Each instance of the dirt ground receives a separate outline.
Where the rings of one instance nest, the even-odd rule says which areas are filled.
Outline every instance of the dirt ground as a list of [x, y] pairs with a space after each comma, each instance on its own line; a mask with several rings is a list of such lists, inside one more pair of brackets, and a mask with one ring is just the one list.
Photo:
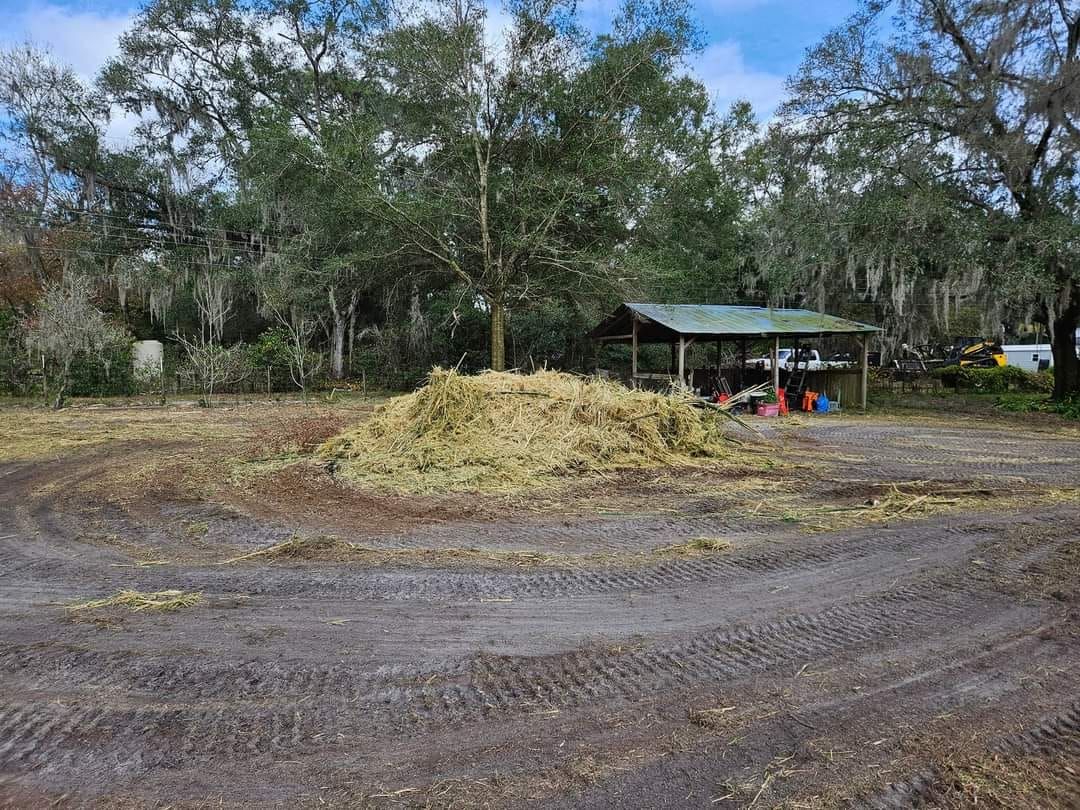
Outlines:
[[[442, 807], [725, 808], [1080, 807], [1080, 431], [1050, 422], [997, 422], [945, 414], [922, 417], [805, 417], [775, 426], [755, 449], [769, 464], [629, 473], [574, 482], [563, 489], [511, 497], [415, 497], [353, 490], [304, 455], [320, 438], [366, 415], [370, 404], [236, 404], [209, 411], [186, 406], [74, 408], [60, 414], [22, 407], [0, 408], [0, 807]], [[198, 603], [171, 612], [69, 608], [125, 589], [202, 594]]]

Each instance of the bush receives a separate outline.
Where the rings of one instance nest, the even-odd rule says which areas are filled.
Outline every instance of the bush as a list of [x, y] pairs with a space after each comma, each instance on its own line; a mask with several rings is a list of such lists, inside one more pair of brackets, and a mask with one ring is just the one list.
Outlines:
[[102, 352], [77, 356], [73, 361], [71, 367], [68, 393], [73, 396], [95, 397], [112, 396], [129, 396], [135, 394], [138, 388], [133, 365], [133, 345], [129, 340], [106, 347]]
[[30, 359], [23, 343], [19, 317], [12, 309], [0, 308], [0, 393], [16, 395], [26, 395], [34, 383], [34, 377]]
[[985, 393], [1005, 393], [1009, 392], [1040, 393], [1050, 393], [1053, 389], [1053, 376], [1051, 372], [1032, 373], [1014, 366], [984, 368], [964, 367], [954, 365], [935, 369], [933, 375], [945, 384], [955, 388]]
[[1021, 394], [1005, 394], [998, 398], [996, 405], [1001, 410], [1013, 413], [1028, 413], [1032, 412], [1055, 413], [1069, 419], [1080, 420], [1080, 397], [1075, 397], [1061, 401], [1054, 401], [1043, 395]]
[[1050, 403], [1053, 411], [1069, 419], [1080, 420], [1080, 397], [1073, 397], [1066, 400]]

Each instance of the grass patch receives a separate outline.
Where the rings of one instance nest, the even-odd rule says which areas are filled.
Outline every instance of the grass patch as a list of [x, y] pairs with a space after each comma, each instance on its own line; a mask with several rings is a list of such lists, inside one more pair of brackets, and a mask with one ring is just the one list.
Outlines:
[[200, 603], [203, 597], [201, 592], [187, 592], [180, 590], [169, 590], [154, 592], [141, 592], [133, 590], [122, 590], [106, 598], [67, 605], [66, 609], [73, 613], [116, 607], [126, 608], [134, 612], [149, 611], [171, 611], [194, 606]]
[[1019, 394], [1003, 394], [996, 400], [996, 407], [1003, 411], [1011, 413], [1029, 413], [1036, 412], [1057, 414], [1067, 419], [1074, 420], [1080, 420], [1080, 396], [1058, 401], [1053, 400], [1045, 395]]
[[694, 407], [691, 398], [628, 389], [617, 383], [545, 370], [528, 375], [488, 372], [473, 376], [436, 368], [418, 392], [394, 399], [377, 409], [370, 420], [326, 442], [319, 450], [320, 457], [334, 461], [343, 477], [357, 483], [398, 492], [424, 493], [458, 491], [513, 492], [554, 483], [561, 477], [616, 470], [724, 461], [749, 463], [748, 452], [739, 449], [721, 428], [721, 415]]
[[287, 561], [333, 561], [373, 566], [389, 565], [430, 567], [454, 565], [474, 565], [498, 567], [540, 567], [585, 568], [629, 566], [650, 562], [673, 556], [696, 555], [727, 551], [732, 547], [728, 541], [718, 538], [696, 538], [685, 543], [658, 547], [649, 551], [633, 553], [607, 553], [569, 554], [547, 553], [531, 550], [507, 550], [451, 547], [445, 548], [380, 548], [349, 542], [334, 536], [320, 536], [306, 537], [294, 535], [285, 541], [225, 560], [221, 564]]
[[88, 407], [57, 412], [41, 409], [4, 409], [0, 414], [0, 461], [19, 461], [55, 457], [77, 450], [113, 442], [128, 441], [166, 442], [180, 440], [212, 439], [221, 436], [222, 425], [203, 413], [190, 409], [99, 409]]

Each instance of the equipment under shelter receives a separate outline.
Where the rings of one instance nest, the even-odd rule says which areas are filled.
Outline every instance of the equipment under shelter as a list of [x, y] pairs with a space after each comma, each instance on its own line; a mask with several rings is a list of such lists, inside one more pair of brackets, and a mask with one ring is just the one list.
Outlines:
[[686, 385], [686, 350], [695, 343], [716, 342], [718, 356], [721, 341], [735, 341], [740, 344], [745, 358], [747, 342], [766, 340], [770, 342], [770, 367], [774, 389], [780, 387], [780, 340], [796, 340], [849, 335], [860, 343], [859, 396], [861, 407], [866, 407], [869, 337], [880, 331], [879, 327], [809, 310], [744, 306], [677, 304], [624, 303], [588, 334], [592, 339], [602, 342], [629, 343], [632, 347], [632, 375], [634, 382], [658, 375], [638, 374], [638, 347], [642, 344], [671, 344], [674, 366], [680, 380]]

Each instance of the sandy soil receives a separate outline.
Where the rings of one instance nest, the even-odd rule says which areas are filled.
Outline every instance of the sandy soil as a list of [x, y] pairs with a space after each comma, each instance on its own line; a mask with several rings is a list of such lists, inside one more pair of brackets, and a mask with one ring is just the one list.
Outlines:
[[[15, 451], [0, 463], [0, 806], [151, 807], [845, 807], [1080, 807], [1080, 468], [1080, 438], [1046, 425], [1033, 430], [954, 419], [805, 419], [769, 446], [778, 463], [772, 471], [633, 473], [518, 498], [411, 498], [350, 490], [325, 467], [303, 464], [236, 478], [237, 463], [268, 442], [265, 425], [301, 413], [254, 406], [217, 411], [113, 409], [64, 416], [58, 434], [77, 424], [86, 440], [49, 445], [49, 416], [38, 412], [3, 429]], [[65, 605], [126, 589], [202, 591], [202, 603], [176, 612], [68, 611]], [[328, 534], [362, 549], [308, 559], [231, 559], [294, 537]], [[895, 484], [914, 505], [883, 516], [871, 505]], [[670, 550], [700, 536], [727, 541], [720, 552]], [[409, 552], [388, 560], [371, 550]]]

